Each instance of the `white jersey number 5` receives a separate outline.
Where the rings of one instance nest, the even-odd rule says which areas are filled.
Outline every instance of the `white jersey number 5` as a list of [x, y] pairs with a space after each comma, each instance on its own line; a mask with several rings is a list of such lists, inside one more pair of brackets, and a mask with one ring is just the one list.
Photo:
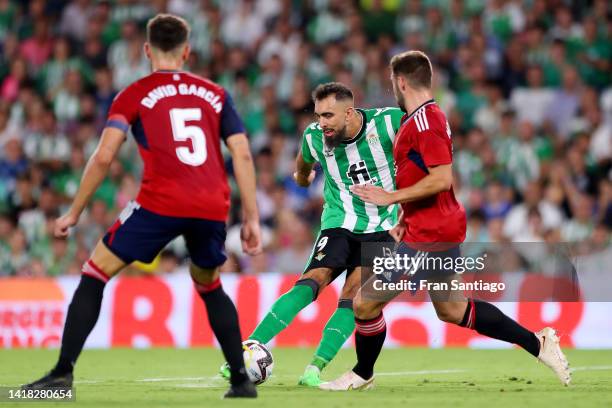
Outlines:
[[207, 151], [205, 134], [200, 127], [192, 125], [186, 125], [186, 121], [196, 121], [201, 120], [202, 114], [201, 109], [195, 108], [180, 109], [176, 108], [169, 111], [171, 121], [173, 137], [175, 141], [185, 141], [190, 140], [192, 145], [192, 150], [185, 146], [176, 147], [176, 154], [180, 161], [191, 166], [198, 166], [203, 164], [207, 158]]

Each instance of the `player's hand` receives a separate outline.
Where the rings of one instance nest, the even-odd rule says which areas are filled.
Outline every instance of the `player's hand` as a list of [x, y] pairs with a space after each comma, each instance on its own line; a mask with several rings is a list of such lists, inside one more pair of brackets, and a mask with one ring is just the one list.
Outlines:
[[381, 206], [387, 206], [393, 204], [393, 198], [392, 194], [384, 190], [383, 188], [369, 184], [364, 184], [360, 185], [354, 185], [350, 187], [351, 192], [363, 200], [363, 201]]
[[58, 238], [66, 238], [69, 232], [69, 228], [77, 224], [79, 218], [70, 213], [68, 213], [56, 219], [54, 227], [54, 236]]
[[403, 238], [404, 235], [406, 231], [406, 226], [403, 222], [399, 222], [396, 226], [389, 230], [389, 233], [391, 236], [396, 242], [400, 242]]
[[303, 178], [303, 177], [300, 172], [295, 172], [293, 173], [293, 177], [297, 185], [301, 186], [302, 187], [309, 187], [312, 183], [316, 175], [316, 171], [312, 170], [311, 171], [307, 178]]
[[242, 224], [241, 230], [241, 238], [242, 248], [243, 252], [247, 254], [252, 256], [260, 254], [262, 251], [262, 243], [260, 226], [258, 221], [247, 221]]

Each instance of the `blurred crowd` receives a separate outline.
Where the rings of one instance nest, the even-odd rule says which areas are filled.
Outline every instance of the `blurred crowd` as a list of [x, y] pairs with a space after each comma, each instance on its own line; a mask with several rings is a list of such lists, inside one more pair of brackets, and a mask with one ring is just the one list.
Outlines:
[[[54, 219], [67, 208], [76, 191], [85, 164], [96, 145], [108, 109], [116, 93], [151, 70], [142, 50], [146, 20], [160, 11], [183, 15], [192, 26], [189, 70], [219, 82], [231, 93], [248, 131], [256, 161], [259, 205], [266, 251], [255, 259], [242, 256], [239, 240], [239, 202], [235, 188], [227, 242], [228, 261], [223, 268], [225, 272], [301, 272], [310, 255], [322, 207], [322, 176], [308, 189], [299, 188], [290, 179], [302, 131], [313, 119], [310, 92], [320, 82], [335, 80], [349, 85], [355, 93], [357, 107], [395, 106], [387, 64], [392, 54], [413, 48], [427, 52], [434, 64], [435, 99], [447, 114], [453, 134], [456, 190], [468, 213], [468, 242], [590, 242], [597, 248], [609, 248], [612, 224], [612, 11], [608, 0], [574, 1], [552, 0], [170, 0], [148, 1], [126, 0], [0, 0], [0, 276], [53, 276], [78, 273], [96, 243], [126, 203], [136, 195], [142, 166], [134, 140], [125, 143], [109, 174], [68, 240], [54, 239], [51, 233]], [[180, 238], [169, 245], [151, 265], [136, 265], [131, 271], [170, 272], [186, 261], [185, 245]]]

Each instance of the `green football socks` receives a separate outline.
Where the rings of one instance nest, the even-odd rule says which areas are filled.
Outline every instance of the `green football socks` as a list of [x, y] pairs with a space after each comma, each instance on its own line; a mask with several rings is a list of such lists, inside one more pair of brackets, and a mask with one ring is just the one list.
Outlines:
[[339, 307], [330, 318], [324, 329], [322, 338], [310, 364], [315, 366], [322, 370], [336, 355], [342, 346], [351, 335], [355, 328], [355, 322], [352, 307]]
[[263, 344], [267, 343], [279, 333], [287, 327], [299, 312], [313, 301], [314, 295], [311, 287], [304, 285], [296, 285], [289, 291], [283, 295], [275, 302], [270, 310], [248, 338], [258, 341]]
[[[296, 285], [275, 302], [270, 310], [248, 338], [266, 344], [289, 325], [300, 311], [312, 302], [314, 297], [313, 289], [306, 285]], [[325, 326], [322, 338], [310, 364], [323, 370], [326, 366], [336, 355], [342, 346], [354, 331], [355, 324], [351, 301], [341, 300], [340, 304]]]

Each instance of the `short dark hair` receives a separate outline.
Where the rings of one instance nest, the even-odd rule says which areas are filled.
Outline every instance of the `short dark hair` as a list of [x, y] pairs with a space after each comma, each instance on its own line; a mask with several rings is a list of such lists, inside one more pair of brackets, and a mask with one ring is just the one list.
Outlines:
[[403, 76], [409, 83], [412, 88], [431, 88], [432, 76], [432, 66], [430, 61], [426, 54], [421, 51], [407, 51], [393, 56], [390, 62], [390, 66], [393, 76]]
[[317, 101], [325, 99], [329, 96], [334, 95], [337, 100], [353, 100], [354, 96], [350, 88], [343, 84], [338, 82], [329, 82], [317, 86], [312, 93], [312, 97], [313, 101]]
[[189, 24], [182, 18], [171, 14], [158, 14], [147, 22], [147, 40], [153, 47], [165, 52], [173, 51], [183, 44], [187, 42], [189, 36], [190, 28]]

